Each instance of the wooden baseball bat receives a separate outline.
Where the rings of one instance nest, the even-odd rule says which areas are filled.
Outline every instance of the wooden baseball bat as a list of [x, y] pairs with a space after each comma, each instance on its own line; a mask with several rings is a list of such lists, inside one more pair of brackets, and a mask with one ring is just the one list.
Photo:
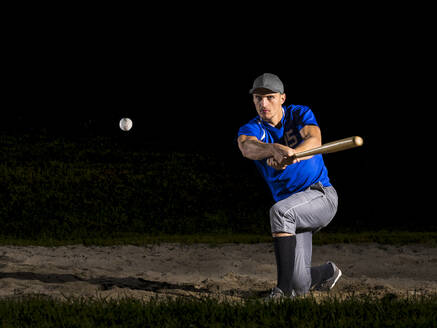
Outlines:
[[363, 143], [363, 139], [358, 136], [351, 137], [335, 141], [324, 144], [322, 146], [307, 150], [300, 152], [295, 154], [295, 158], [300, 158], [313, 155], [320, 154], [324, 154], [331, 153], [361, 146]]

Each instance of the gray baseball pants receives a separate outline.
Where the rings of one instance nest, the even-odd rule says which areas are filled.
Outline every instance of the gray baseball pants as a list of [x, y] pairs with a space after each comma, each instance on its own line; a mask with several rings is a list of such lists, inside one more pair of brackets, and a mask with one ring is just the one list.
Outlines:
[[292, 283], [295, 293], [299, 295], [307, 293], [311, 286], [312, 235], [314, 233], [327, 226], [333, 218], [337, 210], [338, 198], [335, 190], [333, 186], [325, 187], [320, 182], [310, 186], [306, 189], [278, 202], [271, 207], [270, 212], [271, 233], [287, 233], [296, 235], [296, 244], [294, 270], [292, 279]]

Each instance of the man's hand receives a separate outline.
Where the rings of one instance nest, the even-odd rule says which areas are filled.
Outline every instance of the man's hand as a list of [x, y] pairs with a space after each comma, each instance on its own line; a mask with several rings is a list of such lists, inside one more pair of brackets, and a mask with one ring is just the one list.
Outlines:
[[273, 145], [272, 143], [272, 154], [275, 161], [279, 164], [283, 164], [285, 160], [291, 158], [295, 154], [295, 150], [287, 146], [278, 143], [274, 143]]
[[272, 148], [272, 152], [273, 156], [267, 159], [267, 164], [272, 167], [278, 170], [284, 170], [288, 165], [293, 164], [299, 162], [299, 160], [293, 155], [297, 152], [294, 149], [280, 144], [274, 143]]
[[289, 165], [283, 164], [282, 165], [277, 162], [276, 161], [273, 157], [267, 159], [267, 165], [271, 166], [272, 167], [277, 170], [283, 170]]
[[293, 164], [299, 161], [294, 156], [297, 150], [278, 143], [266, 143], [259, 141], [256, 137], [252, 136], [241, 135], [238, 139], [238, 145], [244, 157], [248, 158], [252, 160], [260, 160], [267, 159], [268, 164], [276, 169], [281, 170], [285, 169], [287, 165]]

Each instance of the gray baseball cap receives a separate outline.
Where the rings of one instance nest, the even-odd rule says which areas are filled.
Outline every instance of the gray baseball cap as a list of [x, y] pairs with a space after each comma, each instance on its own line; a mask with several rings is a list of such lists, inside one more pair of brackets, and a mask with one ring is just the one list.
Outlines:
[[259, 76], [254, 80], [253, 87], [248, 93], [253, 94], [256, 89], [266, 89], [270, 90], [275, 93], [279, 92], [279, 93], [283, 94], [284, 92], [284, 87], [282, 82], [277, 75], [269, 73], [265, 73]]

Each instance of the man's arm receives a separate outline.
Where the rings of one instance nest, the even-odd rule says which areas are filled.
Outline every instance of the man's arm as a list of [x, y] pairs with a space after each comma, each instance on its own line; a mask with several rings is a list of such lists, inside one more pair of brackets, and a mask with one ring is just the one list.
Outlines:
[[272, 156], [272, 144], [269, 144], [259, 141], [256, 137], [252, 136], [240, 135], [238, 138], [238, 145], [241, 152], [243, 156], [249, 159], [254, 160], [261, 160]]
[[[321, 132], [319, 127], [314, 125], [305, 125], [300, 131], [301, 137], [302, 135], [303, 141], [293, 150], [295, 154], [296, 153], [306, 150], [321, 146]], [[276, 158], [271, 157], [267, 160], [267, 164], [272, 167], [278, 170], [284, 170], [288, 165], [293, 164], [302, 160], [307, 160], [313, 156], [304, 157], [298, 160], [292, 156], [288, 157], [281, 162], [276, 161]]]
[[262, 142], [253, 136], [240, 135], [238, 139], [238, 145], [243, 156], [249, 159], [254, 160], [261, 160], [267, 158], [273, 158], [279, 163], [281, 163], [288, 158], [292, 157], [296, 151], [289, 147], [279, 144], [275, 143], [271, 144]]
[[[299, 145], [295, 148], [296, 152], [300, 152], [317, 147], [318, 147], [322, 145], [321, 138], [321, 131], [319, 127], [315, 125], [306, 125], [299, 131], [303, 140]], [[309, 157], [305, 157], [301, 158], [301, 160], [305, 160], [310, 158], [313, 156], [307, 156]]]

